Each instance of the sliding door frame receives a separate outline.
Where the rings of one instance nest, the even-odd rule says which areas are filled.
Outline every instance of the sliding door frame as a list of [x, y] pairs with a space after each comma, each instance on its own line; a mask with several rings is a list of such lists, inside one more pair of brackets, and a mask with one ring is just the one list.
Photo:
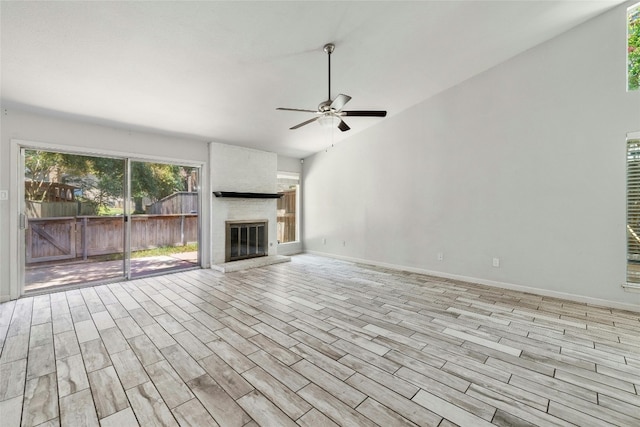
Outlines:
[[[125, 249], [125, 269], [126, 279], [131, 280], [142, 276], [133, 277], [131, 273], [131, 230], [133, 221], [132, 217], [134, 209], [131, 198], [133, 177], [132, 172], [132, 165], [134, 162], [147, 163], [157, 163], [189, 167], [198, 169], [198, 230], [197, 234], [198, 238], [198, 256], [197, 265], [201, 268], [209, 268], [204, 262], [206, 258], [204, 254], [204, 248], [209, 246], [204, 244], [203, 239], [206, 233], [203, 233], [204, 217], [203, 218], [205, 204], [203, 200], [205, 196], [202, 177], [205, 164], [176, 160], [170, 160], [158, 158], [148, 158], [137, 155], [126, 158], [125, 170], [126, 180], [125, 192], [127, 196], [124, 203], [125, 225], [126, 232], [124, 245]], [[156, 273], [146, 274], [143, 277], [160, 276], [169, 273], [166, 271], [161, 271]], [[206, 205], [210, 205], [210, 201]], [[208, 218], [208, 210], [206, 213]]]
[[20, 227], [20, 216], [22, 212], [24, 197], [24, 162], [22, 158], [23, 149], [39, 150], [86, 156], [117, 158], [125, 161], [125, 171], [126, 179], [124, 191], [125, 215], [124, 258], [124, 275], [122, 279], [118, 278], [76, 286], [72, 285], [68, 288], [84, 286], [93, 286], [97, 284], [113, 282], [131, 278], [130, 267], [131, 249], [130, 245], [131, 217], [130, 195], [131, 191], [131, 162], [153, 162], [199, 168], [199, 179], [198, 198], [199, 202], [198, 219], [198, 267], [203, 268], [208, 268], [209, 250], [210, 244], [209, 231], [211, 195], [209, 189], [208, 172], [206, 162], [163, 157], [136, 153], [114, 151], [20, 139], [11, 139], [10, 154], [12, 159], [10, 171], [10, 211], [9, 216], [10, 234], [9, 275], [10, 279], [9, 292], [9, 299], [15, 299], [25, 294], [25, 279], [24, 274], [26, 262], [24, 231]]

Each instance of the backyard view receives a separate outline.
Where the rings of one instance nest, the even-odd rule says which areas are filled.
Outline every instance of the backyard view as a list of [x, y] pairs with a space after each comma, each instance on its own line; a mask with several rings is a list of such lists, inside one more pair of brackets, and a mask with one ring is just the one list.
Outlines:
[[[36, 150], [24, 150], [24, 213], [27, 219], [25, 226], [25, 286], [27, 290], [49, 286], [78, 283], [115, 278], [134, 277], [170, 270], [192, 267], [198, 263], [198, 168], [167, 164], [135, 161], [125, 159], [88, 156]], [[125, 196], [127, 187], [131, 189], [128, 204]], [[127, 247], [131, 248], [131, 257], [127, 256]]]
[[297, 216], [297, 206], [298, 202], [297, 198], [299, 186], [299, 175], [290, 173], [279, 173], [277, 180], [277, 188], [278, 192], [281, 196], [277, 201], [277, 235], [278, 243], [289, 243], [297, 240], [297, 232], [296, 228]]
[[628, 36], [627, 50], [628, 54], [628, 90], [638, 90], [640, 87], [640, 4], [629, 9], [628, 16], [628, 28], [627, 32]]

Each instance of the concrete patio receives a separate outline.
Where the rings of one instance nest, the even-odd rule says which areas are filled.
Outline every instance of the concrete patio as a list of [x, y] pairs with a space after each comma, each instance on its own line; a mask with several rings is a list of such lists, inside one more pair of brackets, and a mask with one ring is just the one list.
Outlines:
[[[25, 291], [37, 291], [55, 287], [107, 280], [124, 276], [124, 269], [123, 260], [108, 261], [66, 262], [62, 261], [58, 264], [51, 264], [31, 266], [27, 267], [25, 273]], [[191, 268], [198, 266], [198, 253], [194, 252], [177, 253], [175, 254], [131, 259], [131, 277], [140, 277], [163, 272], [176, 271]]]

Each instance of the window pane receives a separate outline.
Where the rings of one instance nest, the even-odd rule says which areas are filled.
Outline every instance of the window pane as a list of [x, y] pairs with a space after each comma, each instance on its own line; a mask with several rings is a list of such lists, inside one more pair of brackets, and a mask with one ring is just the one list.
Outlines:
[[627, 267], [627, 282], [632, 283], [640, 283], [640, 139], [629, 139], [627, 142], [627, 256], [628, 260]]
[[24, 274], [25, 290], [44, 289], [51, 286], [77, 284], [124, 277], [124, 231], [125, 227], [123, 211], [125, 159], [119, 159], [41, 150], [24, 149], [24, 204], [22, 209], [28, 220], [29, 227], [24, 230], [25, 269]]
[[638, 90], [640, 86], [640, 4], [637, 4], [628, 9], [627, 18], [627, 24], [628, 38], [627, 42], [628, 74], [628, 90]]
[[283, 243], [293, 242], [297, 240], [296, 236], [297, 232], [296, 224], [298, 220], [297, 217], [298, 213], [297, 210], [298, 202], [297, 198], [299, 186], [299, 179], [296, 174], [288, 174], [278, 175], [278, 193], [282, 195], [277, 204], [277, 220], [278, 242]]

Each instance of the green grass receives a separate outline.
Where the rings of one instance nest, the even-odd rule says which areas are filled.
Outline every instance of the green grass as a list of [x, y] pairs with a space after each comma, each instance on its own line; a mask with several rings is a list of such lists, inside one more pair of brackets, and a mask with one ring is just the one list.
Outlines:
[[103, 216], [110, 216], [123, 215], [123, 208], [113, 208], [109, 207], [101, 206], [98, 211], [98, 215]]
[[[156, 248], [136, 251], [132, 251], [131, 256], [132, 259], [137, 258], [141, 258], [157, 256], [169, 256], [176, 253], [193, 252], [199, 251], [197, 243], [192, 244], [188, 244], [184, 246], [164, 246]], [[92, 257], [92, 261], [106, 261], [123, 260], [123, 253], [115, 253], [113, 254]]]
[[197, 244], [188, 244], [184, 246], [164, 246], [156, 248], [137, 251], [132, 251], [131, 258], [139, 258], [150, 257], [155, 256], [170, 255], [178, 253], [191, 252], [195, 252], [199, 249]]

